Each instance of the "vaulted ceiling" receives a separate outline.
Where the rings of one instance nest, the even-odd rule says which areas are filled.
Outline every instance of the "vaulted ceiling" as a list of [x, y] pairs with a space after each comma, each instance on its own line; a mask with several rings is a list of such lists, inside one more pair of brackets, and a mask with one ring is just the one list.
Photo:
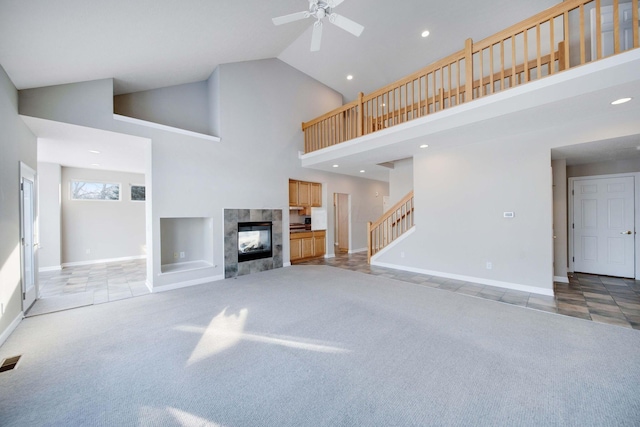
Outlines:
[[[308, 9], [308, 0], [240, 0], [118, 0], [98, 1], [76, 0], [0, 0], [0, 62], [16, 86], [21, 89], [114, 77], [117, 94], [125, 93], [205, 80], [219, 64], [277, 57], [343, 94], [346, 100], [354, 99], [359, 91], [370, 92], [462, 48], [467, 37], [479, 40], [556, 4], [559, 0], [488, 0], [481, 2], [473, 0], [444, 1], [440, 0], [346, 0], [336, 8], [336, 12], [365, 26], [364, 32], [357, 38], [331, 24], [325, 25], [320, 52], [309, 52], [312, 18], [275, 27], [270, 18]], [[420, 36], [425, 28], [432, 33], [426, 39]], [[347, 74], [354, 75], [354, 80], [346, 81]]]

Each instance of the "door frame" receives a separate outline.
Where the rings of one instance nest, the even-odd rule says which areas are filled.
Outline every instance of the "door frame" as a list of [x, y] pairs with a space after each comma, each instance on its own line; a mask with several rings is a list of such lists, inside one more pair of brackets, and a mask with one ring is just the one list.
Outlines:
[[635, 239], [634, 246], [634, 262], [635, 280], [640, 280], [640, 273], [639, 269], [640, 263], [639, 257], [640, 253], [640, 240], [637, 233], [640, 222], [640, 172], [634, 172], [630, 173], [609, 174], [572, 177], [568, 178], [567, 204], [568, 206], [567, 224], [568, 234], [568, 272], [574, 273], [574, 263], [573, 259], [575, 254], [574, 247], [574, 232], [572, 227], [574, 215], [574, 200], [573, 193], [575, 181], [590, 179], [598, 179], [615, 178], [630, 177], [634, 178], [634, 235]]
[[[20, 175], [19, 180], [19, 211], [20, 233], [19, 238], [21, 267], [20, 271], [22, 299], [21, 297], [22, 311], [25, 312], [38, 299], [39, 295], [38, 264], [38, 248], [39, 244], [38, 221], [38, 191], [37, 174], [35, 170], [24, 163], [20, 161], [19, 168]], [[24, 208], [23, 183], [24, 179], [33, 180], [33, 192], [32, 196], [33, 214], [33, 254], [32, 261], [34, 288], [35, 294], [33, 302], [25, 306], [26, 297], [25, 280], [25, 266], [23, 237], [24, 227]]]
[[351, 199], [351, 194], [345, 193], [333, 192], [334, 218], [334, 254], [339, 253], [339, 237], [338, 233], [339, 227], [339, 217], [338, 213], [339, 209], [339, 195], [342, 194], [347, 196], [347, 242], [348, 247], [346, 253], [353, 254], [352, 237], [352, 222]]

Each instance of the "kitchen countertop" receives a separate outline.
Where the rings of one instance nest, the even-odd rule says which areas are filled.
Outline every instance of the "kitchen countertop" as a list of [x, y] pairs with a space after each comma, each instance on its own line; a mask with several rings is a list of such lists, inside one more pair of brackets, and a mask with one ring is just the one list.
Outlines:
[[291, 229], [290, 232], [291, 234], [300, 233], [316, 231], [327, 231], [325, 230], [314, 230], [296, 229]]

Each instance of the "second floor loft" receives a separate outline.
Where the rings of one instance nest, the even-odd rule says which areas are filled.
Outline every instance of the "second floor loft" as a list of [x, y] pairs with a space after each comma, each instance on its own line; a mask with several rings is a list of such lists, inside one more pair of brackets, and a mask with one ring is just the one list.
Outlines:
[[640, 47], [638, 0], [568, 0], [476, 43], [467, 38], [462, 49], [402, 79], [369, 94], [360, 94], [356, 100], [303, 124], [305, 154], [312, 153], [446, 110], [513, 88], [556, 75], [562, 72], [605, 59]]

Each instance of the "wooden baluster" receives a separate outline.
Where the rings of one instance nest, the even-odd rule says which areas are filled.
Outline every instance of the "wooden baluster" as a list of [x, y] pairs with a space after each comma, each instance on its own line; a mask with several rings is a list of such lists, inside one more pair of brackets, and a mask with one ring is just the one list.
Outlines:
[[550, 54], [549, 71], [549, 75], [553, 75], [555, 72], [555, 44], [554, 23], [554, 19], [552, 16], [549, 21], [550, 29]]
[[503, 91], [505, 88], [505, 64], [504, 45], [504, 39], [500, 41], [500, 91]]
[[536, 79], [540, 79], [542, 76], [542, 72], [541, 51], [541, 30], [540, 25], [539, 23], [536, 27], [536, 45], [537, 51], [536, 49], [537, 57], [537, 68]]
[[465, 102], [473, 100], [473, 80], [474, 76], [473, 69], [473, 42], [470, 38], [465, 41], [465, 68], [466, 72], [465, 91]]
[[512, 71], [510, 81], [510, 86], [511, 88], [516, 86], [517, 84], [516, 69], [516, 34], [512, 34], [511, 38], [512, 56], [511, 54]]
[[[603, 57], [602, 44], [602, 34], [601, 11], [601, 0], [595, 0], [595, 11], [596, 17], [595, 15], [596, 23], [596, 49], [597, 59], [601, 59]], [[593, 39], [592, 42], [593, 44]]]
[[581, 4], [579, 7], [579, 19], [580, 41], [580, 64], [584, 64], [586, 62], [585, 31], [585, 13], [584, 6]]
[[524, 81], [525, 83], [529, 81], [530, 80], [529, 69], [529, 65], [528, 38], [528, 29], [525, 28], [523, 32], [524, 48]]
[[570, 68], [570, 54], [569, 47], [570, 49], [569, 42], [570, 37], [569, 26], [569, 15], [568, 11], [565, 11], [563, 16], [564, 22], [564, 38], [563, 42], [564, 52], [564, 64], [562, 70], [566, 70]]
[[639, 15], [639, 0], [632, 0], [632, 22], [634, 23], [633, 28], [633, 47], [636, 48], [640, 47], [640, 37], [639, 32], [640, 34], [639, 28], [637, 24], [640, 18]]
[[495, 45], [491, 44], [489, 50], [490, 55], [489, 56], [490, 63], [489, 66], [489, 82], [490, 86], [489, 93], [493, 94], [495, 92], [494, 77], [494, 46]]
[[358, 95], [358, 104], [357, 109], [356, 111], [360, 114], [356, 114], [357, 118], [357, 127], [356, 125], [357, 136], [359, 137], [363, 135], [364, 121], [364, 110], [363, 99], [364, 95], [361, 91]]
[[371, 227], [372, 223], [370, 220], [367, 224], [367, 239], [368, 237], [367, 246], [367, 260], [368, 264], [370, 264], [372, 253], [372, 246], [371, 231]]
[[[613, 26], [614, 32], [614, 54], [620, 53], [620, 29], [619, 6], [619, 0], [613, 0], [613, 20], [614, 28]], [[637, 27], [637, 20], [632, 24]]]

